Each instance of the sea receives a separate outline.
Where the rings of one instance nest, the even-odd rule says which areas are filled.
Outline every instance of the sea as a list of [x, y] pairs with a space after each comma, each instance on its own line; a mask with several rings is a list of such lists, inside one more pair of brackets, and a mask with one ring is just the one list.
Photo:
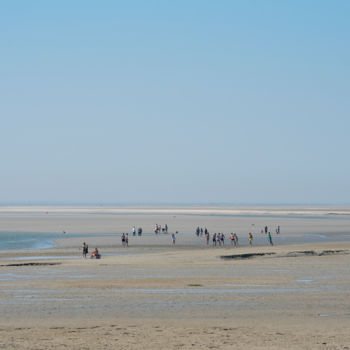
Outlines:
[[50, 233], [26, 232], [0, 231], [0, 250], [26, 250], [50, 248], [55, 246], [55, 240], [68, 237], [73, 235], [58, 233]]

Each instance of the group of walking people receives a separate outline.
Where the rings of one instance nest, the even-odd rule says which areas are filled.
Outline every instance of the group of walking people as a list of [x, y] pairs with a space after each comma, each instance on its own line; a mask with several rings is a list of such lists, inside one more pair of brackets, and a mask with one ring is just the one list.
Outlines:
[[[212, 236], [212, 242], [213, 246], [221, 245], [223, 246], [225, 242], [225, 237], [224, 233], [220, 232], [222, 233], [214, 233]], [[204, 230], [198, 226], [195, 231], [196, 236], [199, 237], [203, 235], [204, 232], [206, 239], [206, 244], [209, 245], [210, 239], [210, 234], [206, 227]], [[272, 240], [272, 236], [270, 231], [268, 231], [268, 226], [266, 226], [260, 231], [263, 235], [264, 231], [268, 238], [269, 243], [272, 247], [274, 245]], [[230, 233], [230, 237], [231, 245], [237, 247], [238, 245], [238, 235], [235, 233]], [[249, 231], [248, 237], [249, 245], [252, 246], [253, 244], [253, 234]], [[275, 232], [276, 234], [280, 234], [280, 226], [278, 226]]]
[[155, 224], [154, 232], [155, 234], [164, 233], [168, 233], [168, 225], [166, 224], [162, 227], [161, 225]]
[[[225, 235], [223, 232], [215, 233], [211, 236], [209, 232], [206, 227], [204, 229], [197, 226], [195, 233], [197, 237], [201, 237], [204, 234], [206, 238], [206, 244], [209, 245], [211, 237], [213, 247], [214, 246], [225, 246]], [[268, 226], [266, 226], [261, 230], [261, 234], [265, 234], [267, 237], [270, 245], [273, 246], [272, 236], [270, 231], [268, 230]], [[122, 247], [127, 248], [129, 245], [129, 237], [128, 233], [122, 233], [121, 236]], [[231, 244], [231, 246], [238, 247], [238, 235], [235, 233], [230, 233], [229, 237]], [[168, 233], [168, 225], [162, 227], [156, 223], [154, 231], [157, 234], [161, 232]], [[86, 258], [89, 251], [88, 244], [84, 242], [82, 247], [83, 251], [83, 257]], [[101, 256], [97, 248], [96, 247], [89, 258], [94, 258], [99, 259]], [[249, 245], [253, 247], [253, 234], [249, 231], [248, 237]], [[175, 245], [176, 237], [172, 232], [171, 237], [172, 244]], [[275, 231], [276, 235], [280, 235], [280, 226], [278, 226]], [[132, 234], [136, 236], [136, 229], [134, 225], [132, 229]], [[142, 235], [142, 227], [137, 230], [138, 235]], [[178, 232], [176, 230], [176, 235]]]

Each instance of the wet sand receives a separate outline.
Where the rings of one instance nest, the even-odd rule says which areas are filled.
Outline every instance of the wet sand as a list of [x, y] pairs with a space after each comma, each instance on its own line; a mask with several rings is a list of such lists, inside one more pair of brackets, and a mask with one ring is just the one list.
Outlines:
[[[60, 240], [57, 247], [35, 251], [0, 251], [0, 311], [3, 316], [0, 322], [0, 349], [91, 349], [95, 348], [146, 349], [339, 349], [350, 349], [350, 242], [332, 241], [332, 237], [347, 238], [348, 218], [337, 220], [325, 218], [254, 217], [176, 215], [178, 233], [176, 246], [172, 248], [170, 235], [130, 237], [130, 248], [121, 248], [119, 232], [130, 230], [133, 224], [151, 230], [155, 223], [168, 224], [171, 230], [175, 227], [168, 214], [88, 214], [67, 212], [43, 214], [38, 212], [13, 213], [1, 212], [0, 223], [4, 229], [50, 232], [60, 232], [53, 227], [70, 227], [71, 233], [91, 233], [88, 243], [91, 249], [96, 244], [101, 250], [102, 260], [85, 259], [81, 258], [81, 237]], [[204, 238], [196, 238], [192, 232], [197, 225], [226, 232], [234, 225], [240, 235], [240, 247], [234, 248], [227, 244], [223, 247], [207, 247]], [[281, 237], [272, 236], [279, 244], [268, 247], [266, 237], [257, 233], [254, 247], [249, 247], [245, 233], [251, 228], [253, 219], [259, 228], [266, 223], [273, 228], [278, 222], [282, 229]], [[307, 241], [310, 234], [323, 236], [312, 236], [313, 242]], [[301, 242], [289, 244], [295, 239]]]

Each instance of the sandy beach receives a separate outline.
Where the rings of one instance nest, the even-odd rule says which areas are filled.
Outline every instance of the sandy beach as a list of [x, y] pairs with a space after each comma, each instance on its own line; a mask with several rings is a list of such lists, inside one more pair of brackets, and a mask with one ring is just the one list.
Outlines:
[[[350, 349], [350, 243], [349, 239], [350, 211], [346, 208], [244, 208], [168, 208], [8, 208], [0, 208], [1, 231], [56, 232], [66, 231], [69, 238], [62, 237], [54, 248], [35, 250], [0, 251], [0, 309], [2, 317], [0, 323], [0, 348], [9, 349], [234, 349]], [[240, 240], [237, 249], [231, 246], [228, 239], [223, 247], [206, 246], [205, 237], [196, 237], [194, 231], [197, 226], [207, 227], [210, 232], [237, 232]], [[82, 258], [82, 238], [89, 244], [90, 250], [97, 245], [103, 257], [99, 260]], [[169, 231], [178, 231], [176, 245], [172, 246], [170, 234], [153, 235], [152, 230], [156, 223], [169, 225]], [[273, 235], [275, 245], [271, 247], [260, 229], [267, 224], [272, 230], [281, 225], [281, 236]], [[129, 248], [122, 248], [120, 238], [121, 232], [129, 232]], [[144, 236], [135, 238], [130, 234], [132, 225], [143, 228]], [[253, 247], [249, 247], [247, 235], [250, 231], [254, 233]]]

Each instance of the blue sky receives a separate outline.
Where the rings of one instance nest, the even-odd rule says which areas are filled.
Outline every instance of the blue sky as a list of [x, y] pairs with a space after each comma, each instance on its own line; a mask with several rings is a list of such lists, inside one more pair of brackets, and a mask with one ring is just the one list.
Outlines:
[[0, 153], [1, 157], [0, 190], [2, 202], [40, 201], [92, 203], [175, 203], [350, 204], [349, 130], [350, 52], [348, 41], [350, 36], [350, 1], [344, 1], [99, 1], [14, 1], [0, 2], [0, 110], [1, 120]]

